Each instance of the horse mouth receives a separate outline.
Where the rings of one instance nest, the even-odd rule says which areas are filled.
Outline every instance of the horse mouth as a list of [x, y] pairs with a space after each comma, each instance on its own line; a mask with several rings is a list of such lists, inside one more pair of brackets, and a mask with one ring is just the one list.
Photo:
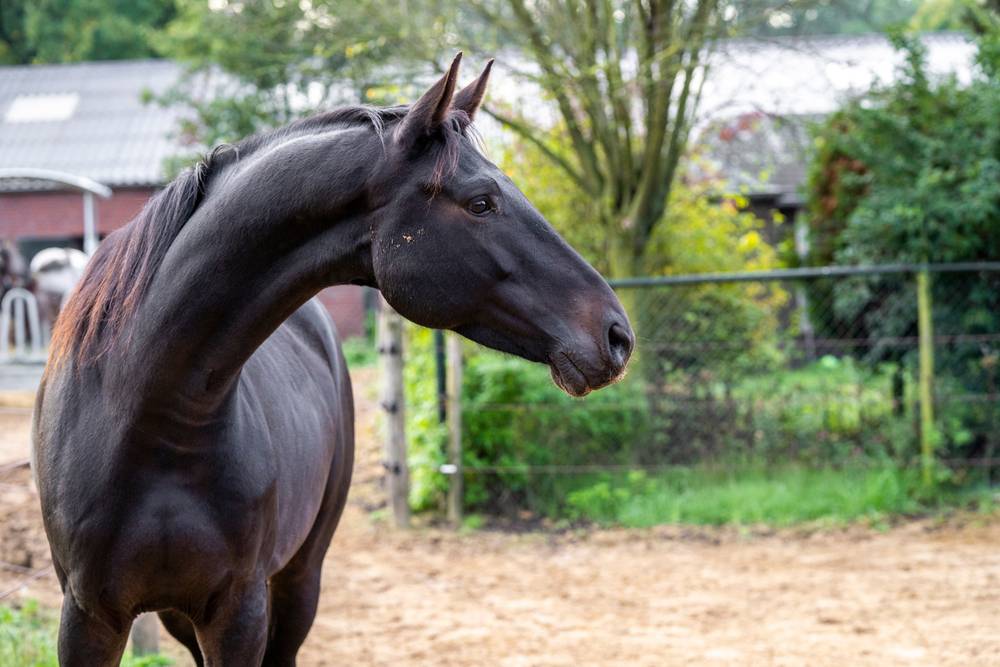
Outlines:
[[549, 362], [550, 373], [554, 383], [569, 395], [575, 397], [583, 397], [594, 389], [585, 374], [573, 360], [571, 354], [565, 351], [558, 351], [551, 356]]

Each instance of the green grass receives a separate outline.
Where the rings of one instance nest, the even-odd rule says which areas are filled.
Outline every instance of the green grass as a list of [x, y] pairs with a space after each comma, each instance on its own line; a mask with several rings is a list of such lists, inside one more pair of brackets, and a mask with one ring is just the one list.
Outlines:
[[[58, 667], [57, 651], [56, 647], [58, 620], [55, 612], [41, 608], [33, 601], [26, 601], [18, 607], [0, 605], [0, 664], [4, 667]], [[171, 660], [161, 655], [149, 655], [135, 658], [127, 651], [121, 662], [122, 667], [159, 667], [173, 664]]]
[[342, 344], [343, 352], [349, 368], [353, 368], [368, 367], [374, 365], [377, 360], [377, 353], [373, 341], [365, 336], [347, 338]]
[[993, 491], [984, 485], [969, 485], [954, 489], [944, 484], [928, 489], [922, 485], [918, 470], [902, 470], [888, 463], [861, 467], [814, 469], [792, 466], [768, 469], [760, 467], [725, 469], [704, 466], [674, 469], [651, 476], [635, 472], [622, 475], [605, 475], [575, 482], [574, 489], [565, 489], [564, 505], [559, 512], [563, 517], [631, 527], [647, 527], [660, 524], [737, 525], [760, 524], [780, 526], [812, 522], [840, 524], [858, 521], [881, 522], [894, 516], [919, 515], [951, 508], [969, 508], [992, 509], [996, 503]]

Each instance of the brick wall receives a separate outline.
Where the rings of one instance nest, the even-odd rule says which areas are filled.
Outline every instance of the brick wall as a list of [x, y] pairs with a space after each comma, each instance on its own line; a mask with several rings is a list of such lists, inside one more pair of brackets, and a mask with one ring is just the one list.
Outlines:
[[340, 285], [323, 289], [317, 297], [330, 313], [336, 325], [339, 334], [342, 339], [363, 335], [365, 331], [365, 288], [353, 285]]
[[[81, 237], [83, 233], [83, 199], [81, 194], [74, 192], [26, 192], [22, 193], [0, 193], [0, 238], [25, 239]], [[323, 290], [319, 296], [336, 323], [340, 335], [344, 338], [363, 334], [365, 323], [365, 304], [363, 288], [352, 286], [338, 286]], [[94, 198], [99, 233], [106, 234], [126, 224], [139, 212], [154, 191], [154, 189], [116, 189], [111, 199]]]
[[[0, 193], [0, 236], [11, 238], [29, 237], [33, 238], [79, 236], [83, 235], [83, 196], [76, 192], [25, 192], [25, 193]], [[139, 211], [154, 191], [148, 188], [116, 190], [111, 198], [106, 200], [95, 196], [95, 208], [99, 233], [107, 234], [130, 221]]]

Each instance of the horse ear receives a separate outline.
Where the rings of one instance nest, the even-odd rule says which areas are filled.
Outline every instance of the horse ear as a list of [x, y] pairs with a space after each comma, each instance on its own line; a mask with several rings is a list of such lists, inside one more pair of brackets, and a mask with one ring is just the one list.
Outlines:
[[467, 112], [466, 113], [471, 121], [474, 117], [476, 112], [483, 101], [494, 60], [490, 59], [479, 77], [474, 81], [455, 94], [452, 104], [454, 108]]
[[409, 110], [403, 119], [396, 133], [396, 140], [407, 146], [413, 146], [440, 126], [445, 119], [450, 108], [456, 84], [462, 54], [460, 51], [453, 60], [448, 72], [423, 95]]

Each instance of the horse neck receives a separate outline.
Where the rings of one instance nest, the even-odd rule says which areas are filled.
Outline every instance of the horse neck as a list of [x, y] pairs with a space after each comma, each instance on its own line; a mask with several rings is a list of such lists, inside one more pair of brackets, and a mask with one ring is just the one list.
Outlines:
[[371, 131], [356, 128], [292, 138], [257, 152], [230, 171], [214, 176], [205, 198], [170, 247], [127, 334], [125, 363], [119, 364], [125, 382], [140, 378], [139, 400], [164, 405], [173, 413], [186, 407], [192, 419], [209, 418], [231, 392], [245, 362], [283, 321], [323, 287], [351, 282], [371, 283], [369, 214], [364, 185], [380, 154], [380, 144]]

